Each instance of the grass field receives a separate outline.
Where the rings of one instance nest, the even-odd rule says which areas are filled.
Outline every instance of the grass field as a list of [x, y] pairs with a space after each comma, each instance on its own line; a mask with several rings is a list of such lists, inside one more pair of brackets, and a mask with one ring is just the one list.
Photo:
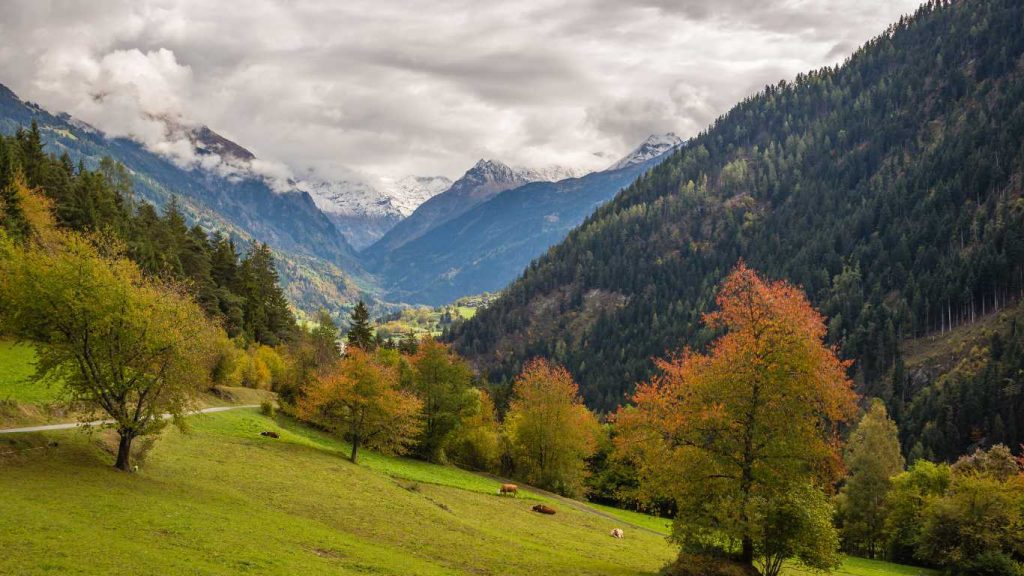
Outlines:
[[9, 400], [26, 404], [46, 404], [57, 400], [60, 391], [58, 386], [48, 386], [30, 380], [34, 372], [36, 356], [32, 346], [21, 344], [16, 344], [9, 340], [0, 340], [0, 401]]
[[[676, 553], [663, 536], [635, 529], [637, 525], [666, 532], [667, 521], [603, 506], [595, 508], [618, 519], [614, 521], [550, 499], [559, 514], [544, 517], [528, 510], [541, 496], [527, 493], [516, 499], [498, 497], [494, 480], [462, 470], [366, 452], [359, 467], [345, 461], [346, 445], [284, 417], [272, 420], [251, 409], [190, 417], [190, 434], [167, 430], [133, 476], [114, 471], [100, 439], [72, 431], [0, 437], [0, 574], [356, 574], [630, 575], [653, 574]], [[852, 576], [913, 575], [923, 571], [851, 558], [840, 574]], [[628, 537], [618, 541], [607, 536], [612, 527], [624, 528]], [[273, 441], [258, 435], [263, 430], [276, 430], [282, 438]]]
[[[498, 484], [468, 472], [368, 454], [364, 466], [354, 466], [341, 458], [346, 446], [282, 419], [282, 426], [250, 410], [192, 417], [192, 434], [167, 431], [136, 475], [119, 474], [110, 467], [111, 457], [81, 433], [65, 432], [0, 440], [0, 453], [37, 448], [0, 458], [0, 574], [415, 574], [597, 574], [620, 575], [652, 574], [672, 557], [674, 551], [662, 537], [627, 528], [628, 539], [615, 541], [607, 533], [620, 523], [555, 504], [556, 516], [543, 516], [529, 511], [535, 500], [502, 498], [492, 493]], [[257, 433], [268, 428], [279, 431], [281, 440], [264, 439]], [[58, 441], [57, 448], [46, 447], [46, 441]]]

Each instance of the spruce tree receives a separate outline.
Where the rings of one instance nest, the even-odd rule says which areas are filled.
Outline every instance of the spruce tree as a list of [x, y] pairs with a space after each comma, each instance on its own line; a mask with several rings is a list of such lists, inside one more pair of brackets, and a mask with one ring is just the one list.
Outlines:
[[351, 326], [347, 334], [348, 344], [366, 351], [373, 351], [376, 347], [376, 342], [370, 324], [369, 317], [369, 313], [363, 301], [361, 299], [351, 313]]

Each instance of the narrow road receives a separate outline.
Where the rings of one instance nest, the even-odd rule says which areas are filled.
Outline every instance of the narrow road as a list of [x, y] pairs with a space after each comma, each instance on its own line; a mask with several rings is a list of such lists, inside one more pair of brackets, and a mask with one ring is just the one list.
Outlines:
[[[96, 426], [114, 423], [114, 420], [98, 420], [85, 423], [77, 422], [4, 429], [0, 429], [0, 434], [27, 433], [72, 429], [84, 426]], [[239, 405], [237, 406], [227, 406], [207, 408], [188, 413], [190, 415], [197, 414], [221, 412], [238, 409], [249, 408], [255, 408], [260, 405]], [[172, 414], [164, 414], [161, 418], [166, 419], [172, 418]]]

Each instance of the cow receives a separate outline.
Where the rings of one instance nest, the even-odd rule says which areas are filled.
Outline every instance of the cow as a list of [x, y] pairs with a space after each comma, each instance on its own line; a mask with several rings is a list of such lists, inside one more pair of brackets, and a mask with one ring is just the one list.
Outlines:
[[612, 530], [611, 529], [610, 535], [611, 537], [620, 539], [624, 538], [624, 533], [622, 529], [616, 528]]
[[270, 438], [277, 439], [279, 438], [279, 434], [277, 432], [271, 431], [264, 431], [260, 433], [261, 436]]
[[510, 495], [516, 498], [518, 489], [517, 485], [513, 484], [502, 484], [498, 490], [498, 494], [503, 496]]
[[552, 515], [556, 513], [556, 511], [550, 507], [544, 504], [538, 504], [532, 507], [532, 511], [537, 512], [543, 514]]

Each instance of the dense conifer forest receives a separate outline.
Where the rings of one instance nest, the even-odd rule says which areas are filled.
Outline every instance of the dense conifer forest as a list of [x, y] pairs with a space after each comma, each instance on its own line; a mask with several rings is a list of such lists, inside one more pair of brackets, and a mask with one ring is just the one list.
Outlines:
[[[982, 317], [1015, 305], [1024, 290], [1024, 6], [1014, 0], [942, 1], [928, 3], [875, 38], [843, 63], [778, 83], [745, 100], [586, 221], [563, 242], [534, 262], [497, 302], [449, 335], [456, 347], [497, 380], [515, 373], [529, 357], [544, 356], [565, 364], [575, 376], [590, 407], [611, 411], [638, 382], [651, 376], [652, 358], [685, 344], [701, 349], [715, 335], [701, 328], [701, 316], [711, 308], [714, 287], [740, 259], [769, 276], [797, 283], [829, 318], [829, 340], [854, 362], [859, 392], [884, 399], [899, 419], [908, 447], [921, 442], [920, 451], [949, 459], [986, 437], [998, 436], [1012, 445], [1024, 441], [1024, 427], [1003, 417], [998, 431], [992, 417], [962, 411], [950, 392], [921, 391], [899, 370], [901, 341], [970, 324]], [[1019, 327], [991, 352], [991, 366], [972, 378], [994, 382], [1005, 370], [1019, 370]], [[968, 388], [974, 405], [1020, 411], [1021, 395], [995, 385]], [[920, 393], [933, 396], [929, 410], [903, 407]]]

